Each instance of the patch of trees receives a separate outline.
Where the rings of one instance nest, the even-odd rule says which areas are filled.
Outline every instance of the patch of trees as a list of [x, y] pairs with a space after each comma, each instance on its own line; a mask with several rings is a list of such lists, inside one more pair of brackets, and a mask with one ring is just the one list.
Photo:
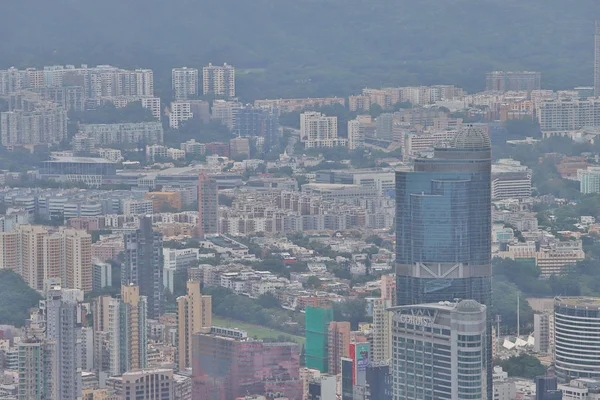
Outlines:
[[29, 317], [29, 309], [37, 307], [38, 303], [41, 298], [37, 291], [29, 287], [27, 283], [15, 272], [7, 270], [0, 270], [0, 325], [13, 325], [21, 328]]

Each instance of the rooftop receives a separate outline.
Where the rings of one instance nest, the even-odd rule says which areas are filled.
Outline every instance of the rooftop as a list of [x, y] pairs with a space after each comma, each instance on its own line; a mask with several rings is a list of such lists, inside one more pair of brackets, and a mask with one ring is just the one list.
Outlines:
[[594, 297], [581, 296], [575, 297], [566, 297], [557, 296], [555, 299], [555, 304], [561, 304], [572, 307], [577, 308], [589, 308], [587, 307], [596, 308], [600, 308], [600, 298]]
[[75, 163], [87, 163], [91, 164], [96, 163], [100, 164], [101, 163], [115, 164], [115, 162], [104, 158], [90, 157], [55, 157], [51, 160], [46, 161], [44, 162], [51, 163], [64, 163], [68, 162]]

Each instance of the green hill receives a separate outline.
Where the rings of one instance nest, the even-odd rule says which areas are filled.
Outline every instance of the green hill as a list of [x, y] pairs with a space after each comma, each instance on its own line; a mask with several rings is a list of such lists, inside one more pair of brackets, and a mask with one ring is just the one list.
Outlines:
[[234, 64], [239, 69], [238, 92], [244, 99], [293, 96], [346, 95], [368, 86], [452, 83], [472, 91], [483, 89], [485, 71], [500, 69], [542, 70], [544, 87], [567, 88], [592, 84], [593, 38], [593, 21], [600, 16], [600, 2], [591, 0], [340, 0], [74, 0], [24, 0], [3, 2], [0, 29], [0, 67], [60, 64], [111, 64], [127, 67], [147, 67], [155, 69], [157, 91], [167, 97], [170, 93], [170, 69], [176, 65], [200, 66], [209, 62]]
[[24, 325], [25, 320], [29, 318], [29, 309], [37, 306], [41, 297], [35, 290], [31, 289], [23, 279], [17, 274], [8, 270], [0, 270], [0, 325], [14, 325], [19, 327]]

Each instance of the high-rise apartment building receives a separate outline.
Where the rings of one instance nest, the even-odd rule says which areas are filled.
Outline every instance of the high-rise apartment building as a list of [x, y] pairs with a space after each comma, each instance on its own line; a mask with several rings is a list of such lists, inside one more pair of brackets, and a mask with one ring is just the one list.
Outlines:
[[173, 95], [175, 100], [183, 100], [196, 98], [198, 95], [198, 69], [183, 67], [181, 68], [174, 68], [172, 71], [172, 85]]
[[542, 131], [560, 131], [577, 130], [586, 127], [595, 127], [600, 126], [600, 99], [589, 98], [584, 100], [572, 99], [544, 100], [538, 103], [536, 109], [536, 114]]
[[93, 312], [94, 320], [94, 329], [96, 340], [95, 370], [99, 373], [105, 372], [110, 376], [122, 375], [125, 371], [147, 368], [147, 344], [148, 340], [147, 323], [147, 298], [139, 295], [139, 287], [134, 285], [128, 285], [121, 288], [121, 298], [116, 298], [101, 296], [95, 299]]
[[143, 369], [141, 370], [127, 372], [122, 375], [122, 386], [121, 395], [124, 400], [175, 400], [175, 382], [173, 376], [173, 371], [169, 369]]
[[211, 63], [203, 68], [203, 95], [214, 95], [218, 97], [222, 97], [231, 98], [235, 97], [235, 71], [234, 67], [225, 63], [223, 66], [213, 66]]
[[328, 325], [328, 373], [332, 375], [336, 375], [341, 373], [341, 361], [342, 357], [349, 357], [350, 339], [350, 335], [351, 329], [350, 322], [344, 321], [340, 322], [334, 321]]
[[319, 112], [315, 112], [311, 111], [300, 114], [300, 138], [306, 148], [334, 147], [347, 145], [347, 139], [338, 137], [337, 117], [333, 116], [327, 116]]
[[273, 110], [245, 106], [234, 110], [233, 130], [236, 135], [242, 137], [260, 137], [264, 139], [262, 152], [267, 153], [273, 148], [277, 146], [279, 141], [279, 118], [278, 113]]
[[58, 288], [49, 289], [45, 302], [46, 328], [46, 338], [53, 341], [56, 345], [56, 380], [58, 399], [63, 400], [78, 400], [82, 394], [81, 371], [81, 328], [83, 315], [81, 305], [68, 290], [62, 290]]
[[198, 206], [199, 208], [197, 232], [199, 237], [203, 237], [206, 234], [213, 234], [218, 233], [218, 192], [216, 180], [203, 173], [199, 175], [198, 182]]
[[299, 347], [294, 343], [266, 343], [248, 338], [246, 332], [235, 329], [213, 327], [203, 329], [193, 335], [193, 364], [192, 368], [193, 382], [193, 400], [204, 400], [236, 399], [251, 393], [255, 395], [286, 398], [290, 400], [302, 400], [302, 382], [299, 375], [300, 366]]
[[179, 370], [183, 370], [192, 366], [192, 335], [204, 328], [212, 326], [212, 297], [207, 295], [202, 295], [200, 289], [200, 282], [192, 281], [187, 281], [187, 295], [177, 298], [177, 363]]
[[[473, 126], [467, 126], [460, 131], [448, 145], [434, 148], [434, 158], [415, 159], [413, 171], [396, 171], [396, 253], [397, 305], [402, 306], [460, 299], [471, 299], [488, 306], [491, 302], [491, 157], [490, 140], [486, 132]], [[491, 329], [488, 329], [487, 363], [488, 367], [487, 398], [492, 398]]]
[[190, 102], [184, 101], [176, 101], [171, 103], [171, 107], [169, 117], [169, 123], [170, 127], [174, 129], [178, 129], [181, 122], [186, 121], [193, 118], [193, 114], [191, 110], [191, 106]]
[[18, 371], [19, 375], [18, 394], [18, 400], [59, 400], [57, 390], [56, 343], [45, 339], [27, 339], [18, 344]]
[[498, 91], [502, 92], [511, 91], [526, 91], [530, 92], [534, 90], [541, 90], [541, 72], [521, 71], [494, 71], [492, 72], [486, 73], [486, 91]]
[[125, 261], [122, 268], [121, 279], [122, 285], [129, 285], [131, 284], [139, 286], [139, 294], [147, 298], [148, 306], [148, 317], [154, 319], [159, 318], [164, 312], [163, 257], [162, 253], [163, 247], [162, 233], [153, 230], [152, 221], [152, 216], [145, 216], [140, 219], [140, 227], [136, 231], [126, 233], [124, 237], [125, 257]]
[[457, 303], [445, 302], [395, 307], [393, 312], [392, 339], [393, 348], [391, 366], [393, 399], [401, 400], [424, 400], [491, 399], [488, 394], [492, 389], [487, 383], [488, 353], [487, 313], [486, 307], [473, 300], [463, 300]]
[[4, 246], [0, 246], [0, 269], [9, 268], [20, 274], [31, 287], [37, 290], [43, 290], [45, 282], [49, 279], [58, 279], [62, 287], [70, 289], [79, 289], [89, 293], [92, 289], [91, 235], [84, 231], [71, 229], [62, 229], [52, 234], [45, 227], [30, 225], [19, 225], [11, 232], [0, 233], [0, 242]]
[[356, 119], [348, 121], [348, 146], [349, 150], [354, 150], [364, 145], [364, 128], [359, 120]]
[[305, 312], [305, 318], [306, 322], [305, 326], [306, 338], [305, 364], [307, 368], [316, 369], [324, 373], [328, 373], [329, 361], [329, 325], [333, 320], [333, 311], [332, 307], [324, 308], [306, 307]]
[[63, 108], [53, 103], [46, 102], [40, 103], [33, 109], [29, 110], [16, 109], [0, 113], [0, 132], [1, 144], [4, 146], [34, 144], [53, 144], [58, 143], [67, 137], [67, 111]]

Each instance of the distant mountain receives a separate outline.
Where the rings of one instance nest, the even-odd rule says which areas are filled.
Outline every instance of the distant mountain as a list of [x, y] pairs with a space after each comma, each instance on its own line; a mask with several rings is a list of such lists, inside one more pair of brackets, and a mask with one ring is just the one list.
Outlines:
[[227, 62], [239, 68], [238, 93], [246, 99], [267, 97], [347, 95], [368, 86], [452, 83], [472, 91], [483, 89], [485, 71], [500, 69], [542, 70], [544, 87], [567, 88], [592, 84], [593, 38], [594, 20], [600, 17], [600, 2], [593, 0], [254, 0], [14, 0], [2, 2], [0, 29], [0, 67], [60, 64], [112, 64], [125, 67], [148, 67], [156, 70], [157, 90], [168, 93], [170, 89], [170, 68], [183, 65], [199, 67], [209, 62], [218, 63]]

